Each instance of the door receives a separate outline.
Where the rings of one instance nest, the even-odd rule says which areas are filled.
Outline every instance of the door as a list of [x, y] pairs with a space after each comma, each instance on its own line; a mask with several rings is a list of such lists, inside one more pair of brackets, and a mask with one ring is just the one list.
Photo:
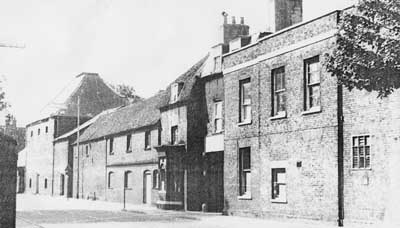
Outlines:
[[60, 179], [60, 195], [64, 195], [65, 180], [65, 178], [64, 174], [61, 174]]
[[151, 204], [151, 196], [152, 182], [151, 175], [150, 171], [146, 171], [144, 175], [144, 203], [147, 204]]
[[40, 175], [38, 173], [36, 176], [36, 192], [34, 193], [39, 194], [39, 179]]

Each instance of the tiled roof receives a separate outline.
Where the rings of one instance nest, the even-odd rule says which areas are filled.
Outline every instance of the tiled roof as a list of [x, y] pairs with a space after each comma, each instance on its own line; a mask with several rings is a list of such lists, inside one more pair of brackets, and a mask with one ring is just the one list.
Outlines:
[[168, 101], [168, 97], [166, 91], [161, 91], [152, 97], [129, 105], [121, 108], [111, 113], [104, 115], [100, 116], [93, 124], [84, 131], [80, 138], [80, 142], [83, 142], [98, 139], [107, 136], [123, 132], [157, 124], [160, 118], [160, 114], [159, 107], [165, 105]]
[[176, 79], [176, 80], [167, 87], [168, 100], [169, 102], [171, 90], [171, 85], [175, 83], [184, 83], [181, 91], [179, 95], [179, 101], [183, 101], [190, 100], [193, 87], [196, 81], [196, 76], [201, 76], [202, 72], [202, 70], [209, 56], [208, 55], [204, 57], [194, 65], [187, 71]]

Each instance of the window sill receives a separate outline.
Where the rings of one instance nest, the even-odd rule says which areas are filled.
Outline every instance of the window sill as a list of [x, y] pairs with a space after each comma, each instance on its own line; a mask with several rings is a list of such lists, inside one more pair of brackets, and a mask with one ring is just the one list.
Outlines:
[[238, 200], [252, 200], [252, 198], [251, 194], [247, 193], [247, 194], [240, 196], [238, 196]]
[[213, 136], [217, 135], [221, 135], [224, 134], [224, 131], [219, 131], [221, 132], [216, 132], [212, 133]]
[[146, 148], [143, 150], [147, 151], [151, 150], [151, 148]]
[[287, 118], [287, 115], [286, 110], [285, 112], [281, 112], [276, 115], [269, 118], [269, 120], [276, 120], [283, 119]]
[[271, 200], [270, 202], [272, 203], [279, 204], [287, 204], [288, 203], [287, 200], [272, 199]]
[[318, 113], [322, 112], [320, 105], [319, 107], [314, 107], [306, 111], [302, 112], [302, 115], [309, 115]]
[[355, 172], [360, 171], [372, 171], [372, 168], [352, 168], [349, 170], [353, 171], [357, 171]]
[[240, 126], [251, 125], [252, 123], [251, 119], [250, 121], [241, 122], [236, 125]]
[[132, 150], [128, 150], [128, 151], [125, 152], [127, 153], [132, 153]]

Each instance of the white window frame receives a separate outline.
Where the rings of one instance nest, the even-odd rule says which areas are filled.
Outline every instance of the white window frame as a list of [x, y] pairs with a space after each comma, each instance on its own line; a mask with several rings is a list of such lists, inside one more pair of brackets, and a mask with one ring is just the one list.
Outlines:
[[[273, 69], [271, 73], [272, 77], [271, 78], [272, 83], [271, 84], [271, 90], [273, 91], [272, 98], [272, 117], [286, 117], [287, 106], [286, 91], [286, 80], [285, 67], [283, 66]], [[278, 100], [279, 96], [283, 96], [283, 102], [284, 110], [279, 110]], [[282, 82], [282, 88], [277, 88], [278, 85], [277, 78], [278, 75], [282, 75], [282, 79], [281, 84]]]
[[[223, 102], [221, 101], [215, 101], [213, 106], [214, 112], [214, 122], [213, 120], [214, 126], [214, 133], [220, 133], [224, 131], [223, 114]], [[218, 129], [218, 125], [217, 122], [220, 121], [221, 121], [221, 127], [222, 128]], [[218, 107], [219, 105], [219, 109]]]
[[[243, 148], [239, 148], [238, 159], [239, 157], [238, 161], [239, 165], [238, 164], [239, 172], [239, 179], [238, 177], [239, 183], [239, 199], [251, 199], [251, 187], [252, 185], [251, 178], [252, 180], [251, 175], [252, 171], [251, 166], [252, 162], [251, 161], [251, 147], [241, 147]], [[248, 148], [249, 158], [249, 169], [244, 169], [242, 164], [243, 162], [242, 155], [241, 151], [247, 150]], [[246, 191], [244, 192], [243, 193], [241, 188], [244, 186], [242, 185], [244, 176], [243, 178], [242, 174], [243, 176], [243, 173], [246, 179], [245, 183]], [[246, 175], [249, 174], [249, 176]]]
[[[350, 144], [348, 145], [352, 145], [350, 147], [351, 165], [351, 169], [354, 170], [372, 170], [372, 164], [373, 158], [372, 154], [373, 148], [371, 141], [372, 143], [372, 135], [370, 134], [361, 134], [359, 135], [351, 135], [350, 140]], [[359, 138], [360, 137], [368, 137], [368, 144], [363, 147], [368, 146], [369, 146], [369, 153], [370, 162], [369, 167], [360, 168], [359, 165], [359, 160], [358, 163], [358, 167], [354, 167], [354, 163], [353, 148], [355, 147], [353, 144], [353, 138], [355, 138], [355, 137]], [[365, 149], [364, 151], [364, 155], [366, 158], [365, 153]], [[359, 151], [358, 153], [358, 160], [359, 158]]]
[[[322, 98], [321, 93], [321, 70], [322, 66], [321, 65], [320, 56], [315, 56], [304, 60], [304, 81], [305, 91], [304, 97], [305, 95], [304, 102], [305, 102], [304, 107], [305, 111], [312, 111], [310, 112], [316, 111], [320, 111], [321, 109]], [[319, 79], [317, 82], [310, 82], [310, 73], [309, 69], [311, 64], [317, 64], [318, 68], [316, 72], [318, 73]], [[312, 95], [310, 95], [312, 90], [315, 87], [319, 87], [319, 101], [318, 99], [319, 104], [317, 105], [312, 105], [311, 102]]]
[[[245, 88], [244, 90], [245, 85], [248, 85], [248, 87], [251, 87], [251, 79], [249, 78], [245, 78], [247, 79], [240, 80], [239, 83], [239, 123], [245, 123], [243, 124], [250, 123], [251, 123], [252, 119], [252, 101], [251, 96], [250, 94], [250, 99], [245, 100], [244, 95]], [[247, 111], [249, 111], [248, 115], [246, 117], [248, 118], [244, 118], [245, 114], [246, 116]]]
[[[276, 203], [287, 203], [287, 169], [283, 167], [272, 167], [271, 170], [271, 202]], [[284, 181], [281, 180], [281, 181], [278, 180], [278, 176], [277, 174], [276, 181], [276, 182], [274, 180], [275, 172], [273, 172], [279, 170], [281, 171], [284, 170]], [[284, 194], [274, 198], [274, 192], [276, 189], [276, 188], [280, 189], [280, 186], [285, 186], [284, 189]], [[281, 172], [276, 172], [279, 173], [283, 173]]]

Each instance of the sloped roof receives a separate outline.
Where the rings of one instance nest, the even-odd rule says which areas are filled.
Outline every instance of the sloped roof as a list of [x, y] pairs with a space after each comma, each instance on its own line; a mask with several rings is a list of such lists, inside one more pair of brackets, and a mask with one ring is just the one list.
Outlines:
[[[209, 55], [208, 55], [204, 57], [194, 65], [187, 71], [176, 79], [176, 80], [167, 87], [168, 101], [169, 102], [171, 92], [171, 88], [172, 84], [177, 83], [183, 83], [183, 87], [179, 95], [179, 101], [185, 101], [190, 100], [193, 87], [196, 81], [196, 76], [201, 76], [203, 68], [204, 68], [207, 58], [208, 59]], [[167, 104], [164, 106], [168, 106], [168, 102]]]
[[98, 139], [107, 136], [152, 125], [157, 124], [160, 118], [160, 113], [159, 108], [164, 105], [168, 102], [168, 97], [166, 91], [161, 91], [150, 98], [129, 105], [121, 108], [111, 113], [100, 116], [95, 122], [84, 131], [80, 138], [80, 142], [83, 142]]
[[83, 130], [91, 125], [97, 121], [100, 117], [104, 115], [109, 114], [119, 109], [120, 107], [116, 108], [114, 108], [106, 110], [97, 115], [84, 123], [78, 127], [62, 135], [55, 139], [54, 140], [54, 141], [58, 141], [64, 139], [66, 139], [71, 136], [75, 134], [79, 129], [79, 131]]
[[80, 115], [83, 116], [93, 117], [103, 111], [112, 108], [118, 107], [126, 104], [127, 100], [115, 91], [96, 73], [82, 73], [77, 76], [41, 111], [41, 116], [46, 117], [54, 115], [63, 116], [76, 116], [77, 112], [78, 96], [80, 101]]

